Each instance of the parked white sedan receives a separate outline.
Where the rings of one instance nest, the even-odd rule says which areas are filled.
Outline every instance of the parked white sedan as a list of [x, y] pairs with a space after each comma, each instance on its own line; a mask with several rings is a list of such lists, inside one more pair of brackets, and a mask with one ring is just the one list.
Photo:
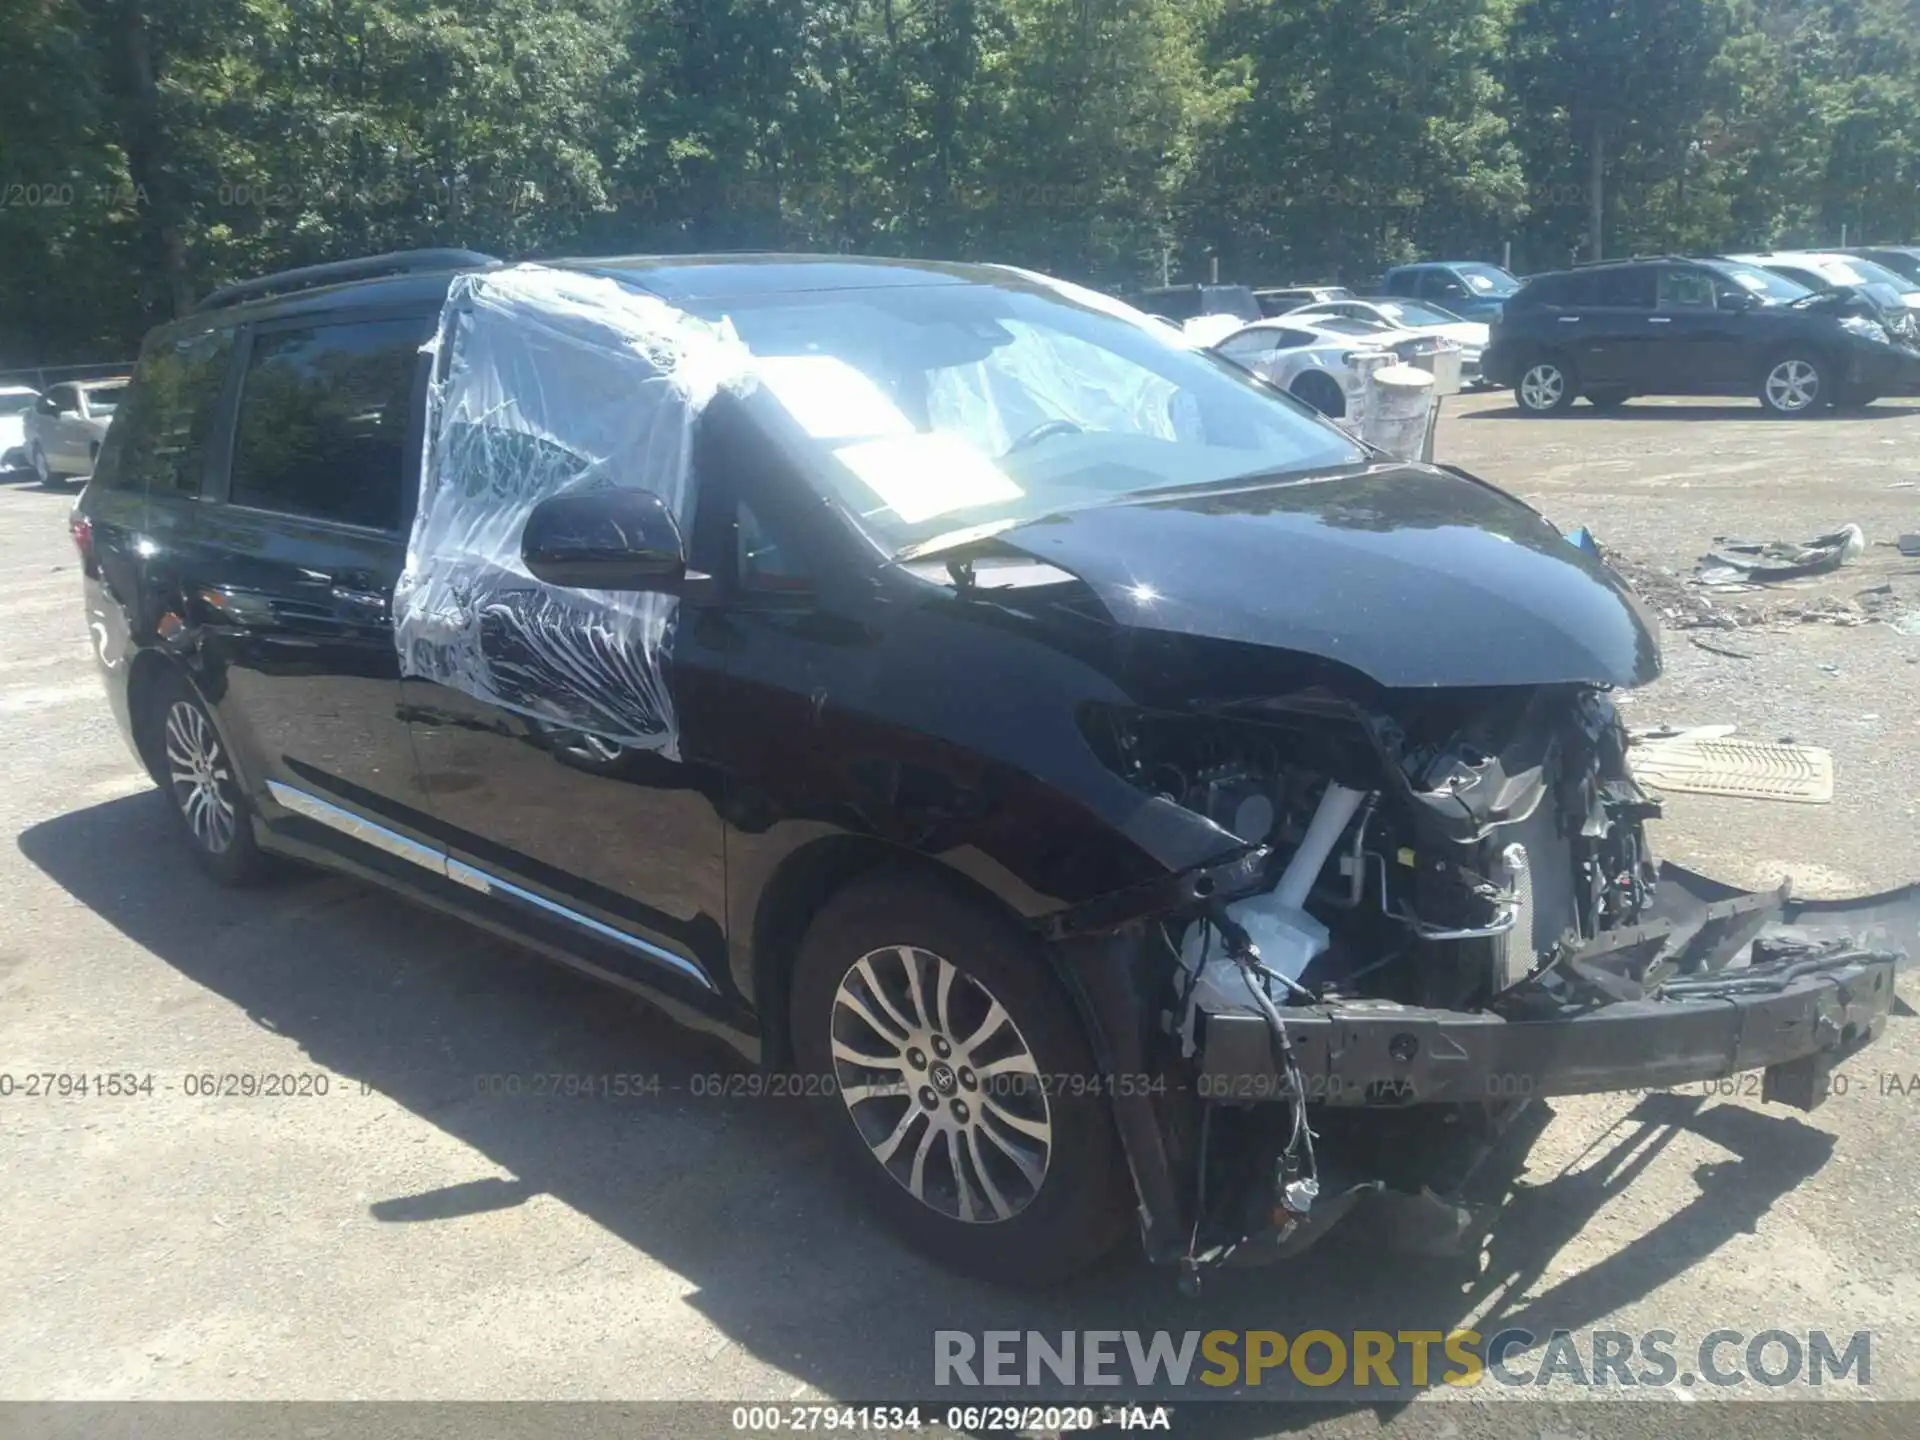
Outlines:
[[1349, 299], [1330, 300], [1307, 305], [1288, 312], [1284, 318], [1338, 317], [1373, 321], [1402, 330], [1451, 340], [1462, 346], [1461, 373], [1462, 383], [1473, 384], [1479, 381], [1481, 357], [1490, 337], [1487, 323], [1465, 320], [1437, 305], [1410, 299]]
[[26, 385], [0, 385], [0, 471], [14, 471], [27, 468], [29, 462], [25, 434], [25, 417], [40, 399], [40, 392]]
[[1379, 339], [1326, 330], [1311, 324], [1311, 317], [1289, 316], [1247, 324], [1210, 348], [1336, 420], [1358, 418], [1350, 414], [1361, 401], [1367, 369], [1397, 359], [1390, 345]]
[[24, 427], [30, 465], [43, 486], [68, 477], [90, 474], [111, 418], [128, 385], [127, 376], [57, 384], [49, 389], [25, 417]]

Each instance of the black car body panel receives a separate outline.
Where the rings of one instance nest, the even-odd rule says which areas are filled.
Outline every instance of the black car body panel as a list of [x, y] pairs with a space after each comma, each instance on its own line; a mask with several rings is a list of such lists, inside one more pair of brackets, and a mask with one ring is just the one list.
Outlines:
[[1658, 662], [1650, 621], [1636, 597], [1603, 565], [1565, 542], [1539, 515], [1479, 481], [1428, 467], [1382, 466], [1341, 474], [1099, 507], [1019, 527], [997, 540], [1087, 581], [1115, 625], [1131, 630], [1185, 634], [1310, 654], [1352, 668], [1384, 688], [1561, 684], [1636, 686], [1657, 676]]
[[[1478, 1058], [1466, 1081], [1420, 1081], [1412, 1100], [1460, 1102], [1521, 1042], [1542, 1092], [1558, 1091], [1595, 1022], [1607, 1031], [1605, 1084], [1657, 1083], [1680, 1072], [1664, 1047], [1686, 1036], [1688, 1077], [1836, 1055], [1874, 1033], [1892, 1000], [1882, 955], [1836, 951], [1764, 1002], [1774, 1040], [1759, 1048], [1720, 1043], [1740, 1023], [1698, 988], [1678, 1006], [1659, 987], [1699, 978], [1701, 918], [1660, 921], [1640, 821], [1657, 810], [1633, 785], [1607, 690], [1647, 682], [1660, 668], [1650, 620], [1620, 581], [1515, 498], [1458, 471], [1370, 463], [1139, 494], [891, 554], [783, 448], [765, 396], [722, 397], [693, 441], [701, 488], [687, 554], [715, 584], [680, 601], [668, 676], [682, 737], [676, 758], [561, 726], [398, 671], [390, 607], [419, 472], [426, 376], [411, 329], [438, 312], [451, 271], [382, 276], [214, 306], [150, 337], [126, 412], [75, 512], [89, 625], [115, 713], [138, 757], [164, 786], [170, 766], [148, 697], [167, 671], [186, 677], [232, 753], [261, 845], [386, 884], [648, 997], [772, 1064], [789, 1057], [788, 980], [808, 922], [839, 885], [902, 868], [932, 875], [1035, 935], [1107, 1072], [1198, 1074], [1271, 1105], [1332, 1101], [1404, 1109], [1392, 1067], [1426, 1069], [1450, 1033]], [[1341, 791], [1367, 792], [1309, 898], [1334, 938], [1291, 983], [1316, 996], [1277, 1021], [1232, 994], [1201, 1003], [1207, 951], [1190, 967], [1180, 947], [1205, 932], [1251, 963], [1243, 905], [1263, 906]], [[670, 296], [1031, 283], [987, 267], [729, 255], [568, 262]], [[1110, 1091], [1155, 1258], [1238, 1219], [1186, 1210], [1206, 1147], [1144, 1096]], [[773, 529], [802, 584], [757, 592], [738, 582], [740, 505]], [[360, 376], [353, 404], [274, 410], [311, 372]], [[145, 378], [214, 331], [233, 343], [164, 397]], [[1630, 931], [1629, 1009], [1585, 993]], [[1272, 1074], [1274, 1024], [1294, 1025], [1314, 1076]], [[361, 507], [384, 484], [395, 507], [314, 513], [311, 499]]]

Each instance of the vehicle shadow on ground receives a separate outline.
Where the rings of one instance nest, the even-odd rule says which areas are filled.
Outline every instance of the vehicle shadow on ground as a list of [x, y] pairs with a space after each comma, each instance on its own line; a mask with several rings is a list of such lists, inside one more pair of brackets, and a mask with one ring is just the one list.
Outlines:
[[[1515, 405], [1458, 412], [1447, 418], [1474, 421], [1484, 420], [1618, 423], [1632, 421], [1686, 422], [1705, 421], [1771, 420], [1776, 419], [1756, 401], [1689, 404], [1629, 403], [1615, 410], [1600, 410], [1581, 402], [1556, 415], [1530, 416]], [[1920, 416], [1920, 405], [1880, 402], [1868, 407], [1825, 411], [1798, 419], [1818, 422], [1851, 423]]]
[[[156, 959], [226, 999], [339, 1078], [371, 1087], [480, 1152], [477, 1172], [506, 1171], [417, 1194], [374, 1194], [368, 1211], [386, 1224], [429, 1224], [553, 1196], [692, 1283], [687, 1300], [736, 1346], [836, 1399], [979, 1401], [982, 1391], [935, 1390], [935, 1330], [1412, 1330], [1450, 1331], [1491, 1301], [1472, 1327], [1487, 1335], [1512, 1325], [1539, 1333], [1592, 1324], [1705, 1260], [1827, 1160], [1831, 1138], [1793, 1119], [1668, 1095], [1648, 1097], [1565, 1170], [1520, 1176], [1524, 1154], [1483, 1169], [1479, 1184], [1497, 1203], [1483, 1263], [1391, 1260], [1358, 1219], [1282, 1269], [1215, 1272], [1197, 1302], [1178, 1297], [1173, 1276], [1126, 1257], [1072, 1286], [1038, 1295], [1001, 1291], [946, 1275], [873, 1228], [828, 1171], [826, 1149], [796, 1101], [710, 1098], [705, 1077], [744, 1073], [723, 1045], [476, 929], [350, 880], [306, 874], [251, 892], [220, 891], [204, 880], [181, 849], [159, 795], [150, 791], [73, 812], [27, 829], [17, 843], [29, 862]], [[1686, 1130], [1706, 1137], [1736, 1157], [1697, 1170], [1695, 1196], [1595, 1266], [1547, 1281], [1556, 1256]], [[1233, 1437], [1295, 1428], [1374, 1401], [1332, 1388], [1306, 1406], [1253, 1403], [1208, 1408], [1204, 1433]], [[624, 1100], [501, 1095], [494, 1077], [657, 1075], [660, 1093]], [[349, 1171], [337, 1183], [351, 1193], [367, 1182]], [[1132, 1387], [1084, 1395], [1114, 1402]]]

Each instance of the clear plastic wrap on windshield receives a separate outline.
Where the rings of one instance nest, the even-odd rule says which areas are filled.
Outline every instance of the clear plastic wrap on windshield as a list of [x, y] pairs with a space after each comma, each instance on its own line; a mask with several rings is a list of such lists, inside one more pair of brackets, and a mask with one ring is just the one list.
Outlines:
[[745, 375], [747, 353], [731, 332], [599, 276], [528, 265], [458, 277], [451, 287], [436, 338], [419, 502], [395, 599], [395, 627], [402, 674], [444, 684], [552, 727], [678, 757], [678, 735], [665, 669], [677, 601], [674, 596], [564, 589], [534, 579], [521, 562], [521, 535], [534, 505], [555, 494], [603, 488], [639, 488], [657, 493], [686, 528], [693, 504], [692, 436], [699, 414], [718, 389]]

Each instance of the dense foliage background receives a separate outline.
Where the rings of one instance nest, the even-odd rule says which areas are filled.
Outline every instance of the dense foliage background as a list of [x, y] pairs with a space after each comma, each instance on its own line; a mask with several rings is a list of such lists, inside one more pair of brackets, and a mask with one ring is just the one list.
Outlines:
[[509, 256], [768, 246], [1001, 259], [1112, 287], [1161, 277], [1259, 282], [1364, 277], [1419, 253], [1498, 259], [1510, 243], [1518, 270], [1563, 263], [1586, 250], [1595, 162], [1604, 182], [1607, 252], [1798, 243], [1920, 239], [1920, 43], [1912, 0], [706, 0], [25, 0], [0, 0], [0, 366], [126, 355], [142, 330], [215, 284], [268, 269], [411, 245], [461, 244]]

